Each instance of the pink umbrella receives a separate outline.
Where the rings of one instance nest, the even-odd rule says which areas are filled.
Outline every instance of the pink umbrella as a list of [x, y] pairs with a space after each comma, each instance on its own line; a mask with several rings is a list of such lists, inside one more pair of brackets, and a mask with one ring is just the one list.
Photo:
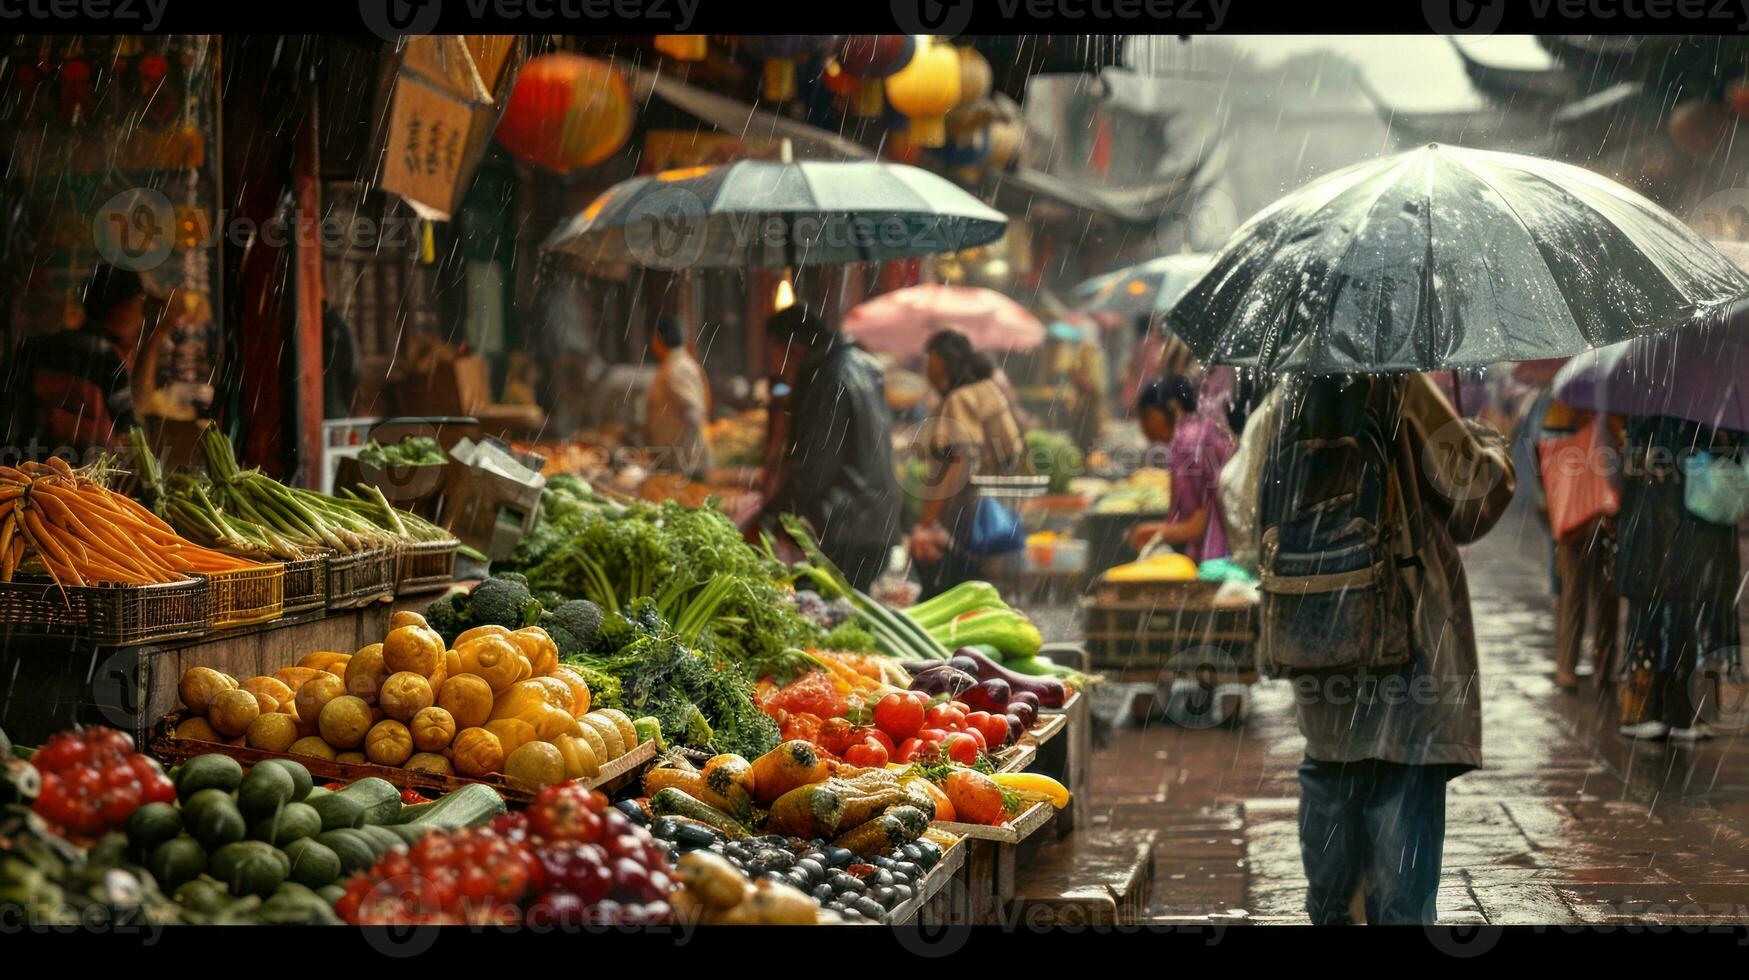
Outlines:
[[929, 284], [897, 290], [878, 296], [852, 309], [845, 318], [843, 332], [870, 350], [896, 354], [918, 354], [931, 334], [952, 327], [966, 335], [976, 349], [983, 351], [1022, 351], [1038, 347], [1046, 337], [1046, 327], [1024, 307], [1003, 294], [984, 288]]

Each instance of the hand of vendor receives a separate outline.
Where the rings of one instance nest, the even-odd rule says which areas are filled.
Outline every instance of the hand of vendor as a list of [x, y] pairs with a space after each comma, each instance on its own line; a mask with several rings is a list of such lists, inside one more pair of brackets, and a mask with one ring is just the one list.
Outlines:
[[1142, 551], [1157, 537], [1166, 526], [1165, 522], [1143, 522], [1136, 525], [1130, 533], [1130, 545], [1138, 552]]
[[930, 525], [917, 524], [913, 529], [909, 537], [908, 545], [910, 553], [916, 560], [929, 563], [942, 561], [951, 540], [949, 533], [938, 524]]

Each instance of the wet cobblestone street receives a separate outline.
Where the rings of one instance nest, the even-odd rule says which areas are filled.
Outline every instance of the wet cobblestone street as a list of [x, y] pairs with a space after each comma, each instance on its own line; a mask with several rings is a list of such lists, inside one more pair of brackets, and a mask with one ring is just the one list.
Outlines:
[[[1466, 555], [1480, 644], [1486, 767], [1451, 782], [1439, 909], [1441, 921], [1502, 924], [1749, 923], [1749, 734], [1727, 732], [1698, 745], [1627, 741], [1615, 732], [1613, 699], [1585, 677], [1577, 694], [1561, 692], [1553, 683], [1553, 597], [1549, 594], [1545, 531], [1516, 511]], [[1257, 922], [1304, 922], [1304, 882], [1296, 835], [1297, 765], [1303, 750], [1286, 684], [1266, 681], [1257, 684], [1243, 725], [1191, 731], [1157, 720], [1141, 728], [1124, 715], [1094, 757], [1090, 810], [1095, 827], [1158, 829], [1152, 915], [1157, 922], [1227, 914]]]

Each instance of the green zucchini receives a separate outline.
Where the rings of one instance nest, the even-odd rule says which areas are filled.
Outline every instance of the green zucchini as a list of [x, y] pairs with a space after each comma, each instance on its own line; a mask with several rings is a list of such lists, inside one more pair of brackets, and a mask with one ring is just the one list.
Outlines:
[[469, 783], [434, 802], [404, 807], [402, 811], [402, 823], [419, 825], [439, 829], [459, 829], [483, 826], [507, 811], [505, 800], [491, 787], [481, 783]]
[[740, 838], [748, 836], [746, 828], [729, 815], [706, 804], [677, 787], [668, 787], [659, 791], [650, 798], [651, 811], [658, 815], [670, 815], [689, 818], [719, 829], [731, 838]]
[[401, 791], [388, 781], [375, 777], [366, 777], [352, 783], [333, 794], [337, 797], [357, 803], [362, 811], [362, 823], [368, 825], [380, 825], [399, 822], [399, 816], [402, 806]]

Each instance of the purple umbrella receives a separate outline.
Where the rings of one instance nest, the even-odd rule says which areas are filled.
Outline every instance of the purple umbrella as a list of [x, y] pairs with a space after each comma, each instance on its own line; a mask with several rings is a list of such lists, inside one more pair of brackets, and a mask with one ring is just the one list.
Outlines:
[[1575, 408], [1627, 415], [1676, 417], [1716, 427], [1749, 432], [1749, 315], [1739, 313], [1720, 325], [1647, 336], [1574, 356], [1555, 376], [1551, 397]]

